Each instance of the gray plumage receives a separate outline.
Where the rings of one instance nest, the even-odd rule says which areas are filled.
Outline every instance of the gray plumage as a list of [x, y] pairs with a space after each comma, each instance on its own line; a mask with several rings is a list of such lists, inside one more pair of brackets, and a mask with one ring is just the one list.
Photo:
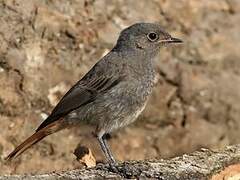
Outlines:
[[[111, 164], [116, 163], [106, 142], [105, 135], [115, 130], [134, 122], [145, 106], [148, 98], [151, 93], [153, 88], [155, 75], [153, 58], [159, 53], [160, 48], [163, 44], [170, 43], [176, 43], [181, 42], [179, 39], [173, 38], [157, 24], [149, 23], [138, 23], [129, 27], [122, 31], [115, 46], [110, 52], [94, 65], [92, 69], [68, 91], [53, 110], [49, 117], [39, 126], [36, 133], [43, 131], [53, 124], [58, 124], [56, 131], [66, 127], [73, 126], [84, 122], [93, 125], [96, 129], [95, 133], [100, 143], [102, 149], [106, 157]], [[25, 145], [11, 153], [8, 157], [9, 159], [23, 152]], [[27, 144], [30, 146], [36, 142], [30, 139]], [[46, 133], [41, 133], [45, 135], [38, 137], [44, 138]], [[60, 127], [58, 121], [62, 123]]]

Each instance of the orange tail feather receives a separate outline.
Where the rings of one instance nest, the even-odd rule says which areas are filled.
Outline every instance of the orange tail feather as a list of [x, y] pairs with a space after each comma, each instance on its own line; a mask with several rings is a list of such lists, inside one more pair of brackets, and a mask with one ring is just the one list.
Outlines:
[[6, 161], [10, 161], [21, 154], [33, 145], [35, 144], [47, 136], [60, 130], [64, 128], [64, 123], [62, 122], [62, 118], [61, 120], [58, 120], [52, 123], [36, 132], [34, 134], [28, 138], [22, 143], [13, 150], [5, 159]]

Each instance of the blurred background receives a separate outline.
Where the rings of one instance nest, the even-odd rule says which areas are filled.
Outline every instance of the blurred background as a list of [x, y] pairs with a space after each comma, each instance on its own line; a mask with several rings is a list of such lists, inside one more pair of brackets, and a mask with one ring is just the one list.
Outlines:
[[78, 168], [80, 165], [73, 153], [76, 147], [80, 144], [90, 148], [93, 152], [97, 160], [104, 160], [96, 139], [92, 135], [88, 127], [65, 130], [48, 137], [18, 158], [11, 164], [7, 165], [3, 163], [3, 158], [27, 137], [31, 135], [41, 122], [48, 114], [64, 93], [78, 80], [107, 52], [112, 48], [121, 30], [130, 25], [137, 22], [158, 22], [169, 32], [174, 36], [184, 40], [184, 45], [162, 48], [160, 56], [156, 61], [159, 79], [153, 94], [143, 114], [139, 117], [139, 121], [113, 134], [110, 140], [110, 144], [117, 159], [126, 160], [153, 158], [167, 158], [187, 153], [203, 148], [218, 149], [230, 144], [240, 143], [240, 32], [240, 1], [236, 0], [136, 0], [73, 0], [69, 1], [61, 0], [0, 0], [0, 165], [0, 174], [19, 173], [41, 173], [56, 170], [64, 170]]

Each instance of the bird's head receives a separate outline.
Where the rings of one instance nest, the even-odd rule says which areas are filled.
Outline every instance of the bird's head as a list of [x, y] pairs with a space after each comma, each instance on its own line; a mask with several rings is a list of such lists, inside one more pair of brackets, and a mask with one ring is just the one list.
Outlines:
[[123, 48], [139, 50], [144, 52], [156, 54], [161, 46], [171, 43], [182, 43], [182, 40], [172, 37], [170, 34], [163, 30], [163, 29], [159, 24], [151, 23], [136, 23], [125, 29], [121, 32], [117, 42], [117, 46]]

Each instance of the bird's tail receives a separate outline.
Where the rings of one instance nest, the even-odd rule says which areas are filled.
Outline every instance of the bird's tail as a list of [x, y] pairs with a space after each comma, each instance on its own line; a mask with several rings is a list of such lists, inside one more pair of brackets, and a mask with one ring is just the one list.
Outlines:
[[14, 158], [20, 155], [21, 154], [33, 145], [35, 144], [47, 136], [64, 128], [65, 127], [64, 124], [63, 119], [60, 119], [50, 124], [36, 132], [31, 136], [25, 140], [25, 141], [15, 148], [15, 150], [10, 153], [5, 159], [6, 161], [10, 161]]

